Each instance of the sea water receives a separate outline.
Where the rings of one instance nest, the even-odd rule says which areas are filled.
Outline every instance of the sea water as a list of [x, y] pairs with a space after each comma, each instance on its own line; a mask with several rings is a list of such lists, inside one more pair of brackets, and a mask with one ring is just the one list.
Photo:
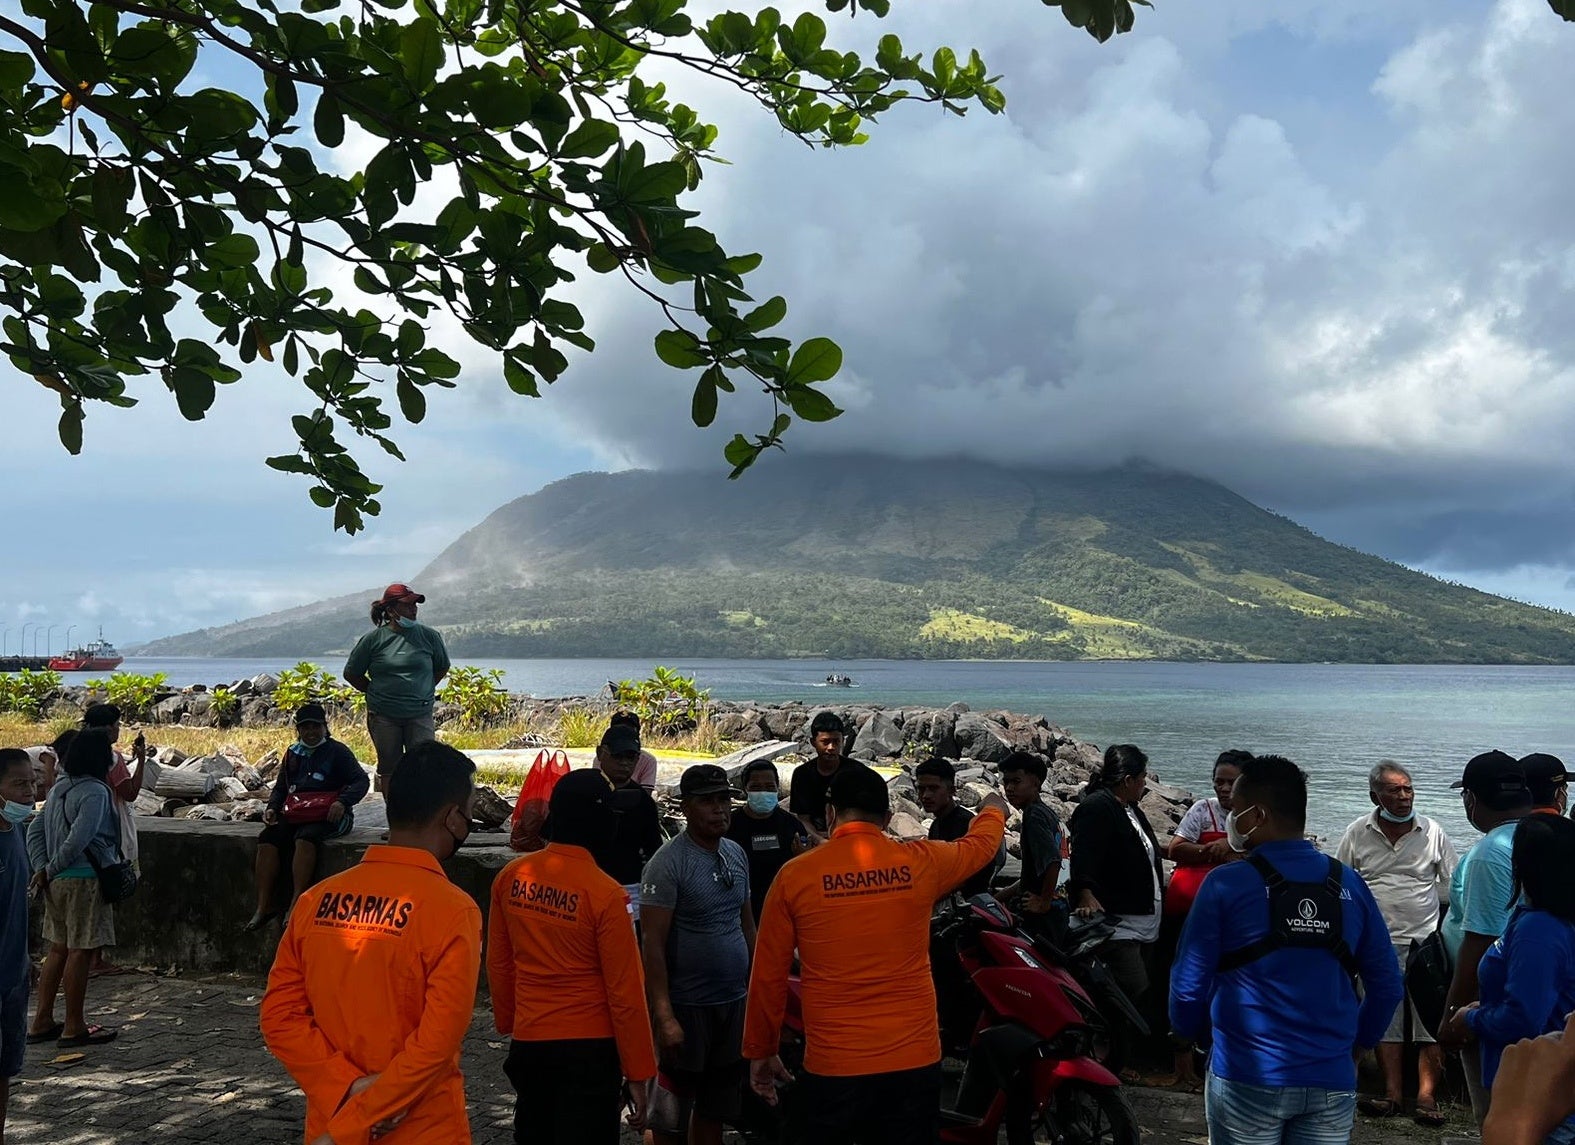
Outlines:
[[[1224, 747], [1283, 754], [1303, 765], [1310, 779], [1309, 830], [1333, 842], [1352, 820], [1370, 810], [1366, 774], [1380, 758], [1399, 759], [1415, 772], [1419, 811], [1439, 819], [1462, 846], [1477, 838], [1464, 819], [1459, 794], [1448, 789], [1472, 754], [1496, 747], [1517, 755], [1546, 750], [1575, 763], [1575, 740], [1568, 717], [1575, 667], [1389, 666], [1361, 665], [754, 660], [669, 660], [662, 663], [692, 677], [718, 699], [817, 703], [940, 706], [963, 700], [976, 710], [1006, 709], [1045, 716], [1079, 738], [1101, 744], [1136, 742], [1150, 755], [1153, 773], [1163, 781], [1204, 793], [1213, 759]], [[468, 660], [462, 662], [502, 670], [509, 690], [543, 696], [594, 695], [612, 681], [649, 675], [650, 660]], [[130, 659], [123, 671], [166, 673], [172, 685], [225, 682], [294, 665], [294, 659]], [[853, 677], [854, 688], [829, 688], [823, 681], [832, 672]], [[320, 665], [337, 673], [343, 661], [319, 656]]]

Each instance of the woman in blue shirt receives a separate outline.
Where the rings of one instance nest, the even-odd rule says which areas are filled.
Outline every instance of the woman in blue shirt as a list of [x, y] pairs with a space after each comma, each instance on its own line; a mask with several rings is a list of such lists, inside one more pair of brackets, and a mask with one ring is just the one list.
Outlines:
[[[1490, 1088], [1506, 1046], [1564, 1028], [1566, 1018], [1575, 1008], [1575, 884], [1568, 875], [1575, 867], [1575, 822], [1551, 815], [1531, 815], [1521, 820], [1513, 839], [1514, 900], [1519, 902], [1504, 933], [1489, 949], [1479, 964], [1480, 1000], [1451, 1014], [1444, 1031], [1458, 1039], [1473, 1037], [1479, 1042], [1483, 1085]], [[1560, 1125], [1546, 1140], [1554, 1145], [1575, 1144], [1575, 1118]]]

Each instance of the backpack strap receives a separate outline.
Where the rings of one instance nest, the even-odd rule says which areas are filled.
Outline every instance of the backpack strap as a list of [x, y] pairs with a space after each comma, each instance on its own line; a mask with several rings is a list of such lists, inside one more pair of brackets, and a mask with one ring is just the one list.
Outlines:
[[1360, 978], [1360, 967], [1344, 935], [1343, 922], [1344, 887], [1343, 878], [1344, 866], [1336, 859], [1330, 856], [1326, 884], [1327, 888], [1335, 903], [1339, 905], [1341, 926], [1340, 937], [1331, 951], [1341, 963], [1355, 988]]
[[[1274, 929], [1271, 921], [1269, 932], [1259, 939], [1240, 948], [1224, 953], [1219, 960], [1217, 972], [1222, 973], [1234, 970], [1255, 961], [1280, 948], [1281, 942]], [[1268, 898], [1272, 899], [1274, 890], [1285, 882], [1284, 877], [1265, 859], [1255, 853], [1250, 853], [1246, 860], [1264, 881]]]

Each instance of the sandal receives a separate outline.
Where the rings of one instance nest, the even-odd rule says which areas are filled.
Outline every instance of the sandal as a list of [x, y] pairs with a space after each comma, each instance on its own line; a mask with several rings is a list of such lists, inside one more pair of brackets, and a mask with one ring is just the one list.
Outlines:
[[276, 911], [256, 912], [249, 921], [243, 925], [242, 930], [249, 933], [255, 932], [260, 930], [273, 920], [278, 917], [280, 912]]
[[31, 1045], [40, 1044], [58, 1039], [64, 1031], [64, 1023], [56, 1023], [45, 1030], [38, 1032], [29, 1032], [26, 1036], [26, 1044]]
[[1416, 1124], [1425, 1128], [1440, 1129], [1446, 1125], [1448, 1117], [1435, 1105], [1429, 1107], [1417, 1106], [1413, 1113], [1413, 1119]]
[[1363, 1098], [1358, 1103], [1358, 1110], [1366, 1116], [1374, 1118], [1388, 1118], [1396, 1116], [1400, 1111], [1399, 1103], [1387, 1099]]
[[61, 1048], [71, 1048], [85, 1046], [105, 1044], [115, 1040], [118, 1036], [118, 1030], [108, 1029], [98, 1025], [90, 1025], [83, 1034], [69, 1037], [62, 1036], [57, 1039], [57, 1046]]

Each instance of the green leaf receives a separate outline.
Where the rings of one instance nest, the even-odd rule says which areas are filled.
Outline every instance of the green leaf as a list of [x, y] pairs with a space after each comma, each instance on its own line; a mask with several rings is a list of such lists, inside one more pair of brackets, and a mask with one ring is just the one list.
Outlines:
[[714, 422], [718, 408], [718, 390], [716, 378], [723, 371], [719, 365], [713, 365], [702, 374], [695, 388], [692, 400], [691, 417], [694, 424], [702, 429], [708, 427]]
[[406, 376], [401, 374], [396, 385], [396, 391], [401, 410], [406, 420], [414, 424], [420, 423], [425, 417], [427, 406], [426, 399], [420, 388]]
[[444, 47], [441, 29], [432, 18], [423, 16], [405, 26], [401, 34], [400, 60], [407, 78], [416, 92], [425, 92], [433, 83], [444, 59]]
[[25, 53], [6, 51], [0, 51], [0, 87], [8, 89], [20, 89], [35, 75], [36, 67], [33, 57]]
[[655, 336], [655, 350], [659, 359], [669, 366], [680, 369], [687, 369], [706, 364], [710, 359], [701, 348], [701, 343], [693, 334], [683, 330], [665, 329]]
[[829, 339], [821, 337], [810, 339], [801, 344], [792, 356], [785, 380], [789, 386], [831, 380], [841, 368], [843, 357], [840, 347]]
[[754, 459], [758, 452], [755, 446], [741, 434], [736, 434], [724, 448], [724, 456], [728, 463], [740, 470], [747, 467]]
[[539, 387], [535, 376], [512, 354], [504, 356], [504, 373], [506, 382], [512, 391], [523, 396], [540, 397]]
[[744, 325], [750, 330], [757, 333], [777, 325], [785, 319], [788, 309], [786, 299], [781, 296], [775, 296], [743, 317]]
[[[314, 486], [309, 490], [309, 495], [312, 501], [321, 508], [329, 508], [333, 507], [337, 499], [333, 491], [323, 486]], [[313, 472], [309, 465], [303, 471], [307, 473]]]
[[840, 415], [842, 411], [821, 391], [806, 387], [791, 387], [784, 391], [782, 398], [798, 417], [809, 422], [822, 422], [829, 421]]
[[620, 133], [616, 124], [604, 120], [589, 119], [582, 122], [564, 138], [557, 151], [557, 158], [562, 159], [591, 158], [604, 153], [619, 142]]
[[616, 269], [620, 264], [620, 259], [608, 246], [602, 243], [595, 243], [586, 252], [587, 263], [592, 270], [597, 273], [608, 273]]
[[345, 131], [343, 115], [338, 101], [329, 91], [324, 91], [319, 97], [314, 113], [314, 130], [319, 142], [325, 147], [336, 148], [343, 143]]
[[198, 368], [178, 367], [169, 372], [168, 382], [175, 395], [179, 409], [183, 417], [190, 421], [202, 420], [215, 401], [216, 389], [213, 378]]
[[209, 265], [220, 268], [245, 268], [253, 266], [257, 262], [260, 252], [257, 241], [250, 234], [235, 232], [208, 246], [204, 252], [205, 260]]
[[82, 449], [84, 410], [80, 402], [73, 401], [65, 406], [58, 423], [58, 435], [62, 444], [72, 456], [80, 455]]

